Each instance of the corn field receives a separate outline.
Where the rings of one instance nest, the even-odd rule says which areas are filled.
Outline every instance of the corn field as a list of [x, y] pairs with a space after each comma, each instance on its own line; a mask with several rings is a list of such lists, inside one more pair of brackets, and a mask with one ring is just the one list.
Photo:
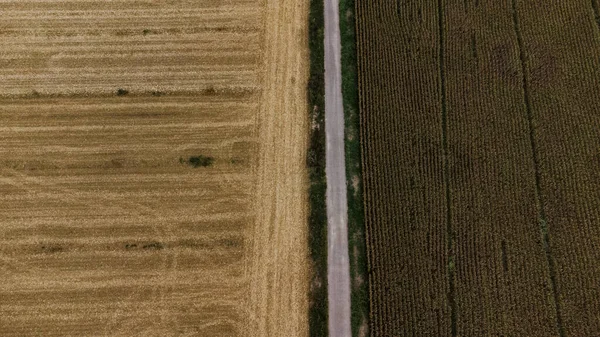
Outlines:
[[600, 18], [597, 0], [552, 1], [530, 0], [504, 0], [356, 1], [357, 44], [365, 214], [367, 233], [371, 336], [600, 336], [600, 325], [600, 147]]

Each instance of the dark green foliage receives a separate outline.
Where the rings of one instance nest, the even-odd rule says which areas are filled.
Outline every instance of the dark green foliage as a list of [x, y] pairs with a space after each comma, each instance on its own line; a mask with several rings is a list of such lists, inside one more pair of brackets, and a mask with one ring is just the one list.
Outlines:
[[56, 253], [64, 251], [64, 248], [60, 245], [42, 245], [41, 247], [42, 251], [50, 253]]
[[[360, 122], [358, 92], [358, 79], [357, 68], [354, 0], [340, 0], [340, 21], [342, 69], [342, 91], [345, 119], [345, 145], [348, 198], [348, 225], [351, 280], [351, 306], [352, 332], [353, 336], [358, 336], [362, 325], [366, 322], [368, 325], [369, 307], [366, 244], [363, 203], [360, 132]], [[358, 278], [362, 280], [362, 284], [357, 283]]]
[[217, 92], [215, 88], [211, 86], [206, 88], [203, 91], [204, 95], [212, 96], [217, 94]]
[[152, 242], [147, 244], [146, 244], [142, 246], [143, 249], [150, 250], [148, 249], [156, 250], [160, 250], [164, 248], [163, 244], [159, 242]]
[[125, 89], [119, 88], [116, 93], [118, 97], [119, 96], [125, 96], [129, 94], [129, 91]]
[[189, 164], [195, 168], [202, 167], [207, 167], [212, 165], [214, 161], [214, 158], [209, 156], [200, 155], [198, 156], [193, 156], [188, 159], [188, 164]]
[[307, 156], [307, 166], [309, 171], [310, 187], [309, 241], [311, 258], [313, 265], [313, 272], [311, 284], [309, 316], [310, 336], [327, 336], [328, 330], [327, 281], [327, 221], [325, 201], [326, 182], [325, 175], [325, 145], [324, 122], [324, 11], [322, 0], [311, 0], [309, 23], [310, 73], [307, 90], [312, 128], [310, 139], [310, 146]]

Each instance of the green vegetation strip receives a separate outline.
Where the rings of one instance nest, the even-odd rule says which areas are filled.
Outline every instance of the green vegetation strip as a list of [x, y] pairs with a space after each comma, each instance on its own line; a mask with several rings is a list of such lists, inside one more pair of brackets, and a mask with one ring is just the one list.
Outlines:
[[311, 0], [309, 20], [310, 75], [308, 86], [309, 113], [311, 120], [311, 126], [310, 147], [308, 152], [307, 163], [310, 181], [310, 191], [309, 238], [310, 252], [313, 265], [313, 272], [310, 290], [310, 303], [309, 314], [310, 336], [326, 336], [328, 332], [327, 279], [327, 219], [325, 201], [326, 186], [325, 167], [325, 138], [324, 115], [324, 5], [323, 0]]
[[357, 62], [355, 24], [355, 0], [340, 0], [340, 22], [341, 44], [342, 90], [345, 118], [345, 145], [347, 185], [348, 193], [348, 225], [351, 283], [351, 302], [352, 336], [368, 336], [368, 325], [369, 309], [366, 243], [363, 204], [363, 197], [361, 163], [360, 123], [358, 93]]

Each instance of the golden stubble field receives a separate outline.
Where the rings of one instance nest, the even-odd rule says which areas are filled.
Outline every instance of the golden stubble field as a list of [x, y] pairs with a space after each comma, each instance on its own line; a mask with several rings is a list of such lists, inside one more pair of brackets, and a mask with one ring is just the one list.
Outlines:
[[[118, 1], [0, 0], [0, 301], [0, 336], [300, 336], [308, 334], [307, 184], [305, 170], [308, 126], [306, 101], [308, 1], [276, 0], [248, 1]], [[213, 156], [212, 166], [195, 168], [187, 162], [191, 156]]]

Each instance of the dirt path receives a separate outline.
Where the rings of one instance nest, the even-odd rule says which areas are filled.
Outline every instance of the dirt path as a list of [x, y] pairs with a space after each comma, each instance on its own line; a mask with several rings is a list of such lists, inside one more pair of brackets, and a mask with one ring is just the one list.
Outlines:
[[263, 70], [262, 76], [263, 92], [257, 125], [260, 144], [259, 158], [257, 169], [257, 185], [255, 207], [257, 217], [251, 237], [254, 241], [248, 246], [251, 250], [247, 272], [250, 278], [248, 312], [249, 319], [249, 336], [308, 336], [308, 290], [309, 278], [307, 216], [308, 204], [308, 183], [305, 160], [308, 143], [308, 126], [306, 92], [308, 76], [308, 43], [307, 38], [308, 0], [266, 0], [265, 16], [262, 21], [265, 25]]
[[325, 117], [327, 146], [326, 151], [327, 205], [328, 229], [328, 292], [329, 314], [329, 333], [331, 337], [340, 336], [347, 337], [351, 336], [349, 255], [348, 250], [347, 210], [347, 198], [344, 143], [344, 116], [341, 86], [341, 46], [339, 26], [339, 5], [338, 0], [325, 0]]

